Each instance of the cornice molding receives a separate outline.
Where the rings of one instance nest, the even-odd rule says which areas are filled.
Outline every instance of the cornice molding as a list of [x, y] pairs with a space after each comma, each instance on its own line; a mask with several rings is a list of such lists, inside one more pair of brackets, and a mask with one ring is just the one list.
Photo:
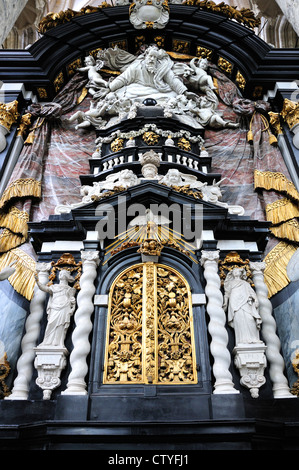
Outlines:
[[210, 60], [216, 64], [220, 61], [231, 66], [222, 69], [230, 78], [241, 86], [245, 96], [252, 97], [256, 87], [260, 87], [261, 96], [274, 86], [277, 80], [293, 80], [299, 73], [299, 49], [273, 49], [256, 35], [252, 30], [219, 14], [202, 10], [198, 7], [172, 4], [170, 8], [170, 18], [166, 27], [160, 31], [149, 29], [140, 31], [135, 29], [129, 21], [128, 6], [105, 8], [93, 13], [72, 18], [69, 22], [51, 29], [27, 50], [0, 50], [0, 61], [1, 79], [6, 82], [23, 82], [27, 90], [33, 91], [42, 100], [50, 100], [71, 77], [74, 72], [73, 64], [99, 48], [112, 47], [116, 44], [134, 54], [137, 50], [138, 39], [141, 35], [146, 43], [163, 40], [163, 48], [170, 52], [183, 51], [187, 57], [199, 55], [202, 51], [208, 51]]

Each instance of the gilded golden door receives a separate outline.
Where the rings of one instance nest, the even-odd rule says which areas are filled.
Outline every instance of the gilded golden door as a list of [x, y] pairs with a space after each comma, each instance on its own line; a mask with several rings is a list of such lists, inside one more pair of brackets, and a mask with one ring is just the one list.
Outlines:
[[196, 384], [197, 380], [191, 294], [187, 281], [174, 269], [164, 265], [149, 262], [135, 265], [124, 271], [116, 278], [110, 290], [107, 329], [104, 374], [103, 384]]

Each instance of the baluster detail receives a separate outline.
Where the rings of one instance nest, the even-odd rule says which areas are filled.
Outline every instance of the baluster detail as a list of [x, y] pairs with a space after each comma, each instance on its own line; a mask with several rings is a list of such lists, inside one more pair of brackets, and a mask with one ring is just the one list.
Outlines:
[[202, 251], [201, 263], [204, 268], [204, 276], [206, 280], [206, 285], [205, 292], [208, 300], [207, 305], [207, 310], [210, 320], [208, 327], [211, 337], [210, 351], [214, 359], [213, 370], [215, 379], [214, 394], [222, 394], [239, 393], [234, 387], [229, 369], [231, 362], [231, 357], [227, 348], [228, 340], [228, 334], [225, 327], [226, 321], [226, 316], [223, 307], [223, 296], [221, 290], [221, 282], [218, 273], [218, 269], [219, 251]]
[[83, 251], [81, 253], [83, 266], [82, 273], [80, 280], [80, 290], [77, 297], [77, 310], [74, 317], [75, 323], [75, 328], [72, 337], [73, 349], [70, 355], [70, 360], [71, 370], [68, 381], [67, 388], [62, 394], [81, 395], [87, 395], [85, 379], [88, 372], [87, 357], [90, 351], [89, 335], [92, 329], [91, 316], [94, 310], [94, 305], [93, 298], [95, 291], [94, 283], [97, 273], [97, 267], [99, 263], [99, 254], [96, 250], [87, 252]]

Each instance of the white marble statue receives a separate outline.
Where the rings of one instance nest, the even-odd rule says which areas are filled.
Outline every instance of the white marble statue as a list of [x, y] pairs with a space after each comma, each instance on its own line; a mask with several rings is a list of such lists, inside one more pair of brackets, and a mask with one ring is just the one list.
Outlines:
[[236, 345], [252, 343], [261, 343], [259, 333], [262, 321], [258, 309], [259, 305], [256, 293], [255, 292], [248, 281], [245, 269], [241, 268], [233, 268], [227, 275], [224, 284], [224, 302], [223, 307], [227, 314], [228, 324], [235, 330], [235, 339]]
[[119, 172], [108, 175], [105, 180], [93, 183], [93, 186], [83, 186], [81, 189], [81, 194], [84, 195], [84, 203], [91, 202], [93, 196], [100, 196], [104, 190], [112, 190], [116, 187], [121, 187], [126, 188], [137, 185], [139, 182], [139, 180], [132, 170], [128, 169], [124, 169]]
[[[89, 110], [85, 112], [78, 111], [67, 121], [71, 123], [78, 121], [76, 128], [86, 128], [92, 126], [98, 129], [109, 126], [125, 118], [130, 119], [135, 118], [139, 107], [144, 105], [145, 99], [154, 99], [157, 105], [163, 107], [165, 117], [175, 117], [181, 122], [196, 128], [202, 128], [208, 126], [214, 129], [239, 127], [239, 123], [227, 121], [217, 114], [218, 100], [212, 78], [207, 72], [208, 64], [206, 59], [193, 58], [189, 65], [174, 62], [164, 49], [159, 49], [156, 45], [145, 46], [141, 55], [136, 56], [117, 48], [109, 48], [99, 52], [96, 60], [90, 55], [85, 60], [85, 66], [78, 69], [82, 72], [88, 72], [89, 82], [87, 86], [92, 96], [92, 102]], [[104, 66], [121, 73], [115, 78], [111, 77], [108, 81], [103, 80], [98, 71]]]
[[143, 165], [141, 171], [144, 179], [149, 180], [161, 180], [162, 176], [158, 174], [158, 170], [157, 166], [152, 163], [148, 163], [144, 165]]
[[59, 283], [48, 286], [40, 283], [38, 276], [38, 274], [35, 275], [36, 283], [41, 290], [49, 294], [49, 299], [47, 307], [47, 324], [43, 341], [39, 346], [53, 346], [64, 347], [64, 340], [70, 323], [70, 319], [75, 310], [76, 302], [75, 295], [76, 289], [68, 285], [70, 282], [74, 282], [74, 279], [67, 270], [64, 269], [60, 271], [59, 278]]
[[227, 128], [231, 128], [235, 129], [239, 127], [239, 123], [237, 122], [226, 121], [217, 113], [218, 101], [217, 97], [213, 91], [207, 88], [205, 95], [197, 97], [193, 100], [194, 104], [191, 108], [189, 104], [190, 112], [194, 115], [195, 119], [204, 127], [208, 126], [215, 129]]
[[89, 81], [86, 85], [90, 94], [93, 95], [98, 91], [98, 89], [103, 87], [105, 88], [107, 87], [107, 83], [101, 76], [98, 71], [103, 67], [104, 63], [103, 61], [97, 61], [90, 55], [85, 58], [85, 66], [77, 69], [80, 72], [87, 72]]
[[151, 0], [150, 2], [147, 0], [136, 0], [131, 4], [130, 13], [130, 21], [136, 29], [146, 29], [149, 23], [151, 24], [153, 29], [163, 29], [169, 21], [169, 11], [167, 2], [159, 0]]
[[173, 168], [174, 169], [169, 169], [165, 176], [159, 181], [163, 184], [165, 184], [168, 186], [182, 186], [189, 185], [190, 188], [192, 188], [200, 190], [206, 186], [207, 186], [207, 183], [203, 183], [197, 180], [197, 177], [193, 175], [189, 174], [185, 174], [181, 172], [177, 169]]
[[119, 172], [108, 175], [104, 181], [94, 182], [92, 186], [86, 185], [82, 186], [80, 191], [81, 193], [82, 199], [80, 202], [66, 205], [57, 205], [55, 208], [55, 214], [59, 214], [68, 213], [72, 210], [85, 205], [92, 202], [94, 197], [99, 197], [103, 195], [104, 191], [112, 190], [117, 187], [121, 187], [126, 188], [137, 185], [140, 181], [133, 171], [128, 169], [124, 169]]
[[216, 88], [214, 85], [212, 76], [208, 74], [207, 69], [208, 71], [208, 60], [205, 58], [193, 58], [190, 62], [189, 67], [185, 69], [184, 75], [188, 80], [188, 81], [194, 89], [199, 91], [206, 92], [207, 88], [213, 90]]
[[[92, 101], [89, 110], [85, 112], [79, 111], [75, 112], [70, 118], [66, 120], [69, 124], [77, 121], [78, 123], [75, 127], [76, 129], [85, 128], [92, 126], [96, 128], [101, 128], [108, 122], [103, 118], [107, 116], [115, 116], [120, 114], [122, 106], [115, 94], [111, 93], [106, 96], [104, 100], [98, 102], [96, 101]], [[130, 109], [130, 102], [127, 109]]]
[[245, 211], [242, 206], [234, 205], [230, 205], [224, 202], [220, 201], [222, 194], [220, 187], [219, 187], [222, 181], [217, 182], [214, 180], [212, 185], [208, 185], [207, 182], [202, 182], [198, 180], [196, 176], [190, 174], [186, 174], [182, 173], [177, 169], [169, 169], [165, 176], [160, 179], [160, 183], [165, 184], [168, 186], [183, 186], [188, 185], [190, 189], [194, 189], [199, 190], [202, 194], [202, 200], [208, 202], [218, 205], [224, 208], [228, 209], [229, 213], [239, 215], [243, 215]]
[[109, 89], [117, 94], [119, 98], [136, 100], [142, 102], [147, 98], [153, 98], [159, 103], [165, 103], [171, 97], [175, 97], [187, 91], [187, 87], [183, 83], [172, 71], [173, 62], [168, 55], [163, 49], [159, 49], [155, 46], [150, 46], [127, 67], [122, 74], [109, 83]]

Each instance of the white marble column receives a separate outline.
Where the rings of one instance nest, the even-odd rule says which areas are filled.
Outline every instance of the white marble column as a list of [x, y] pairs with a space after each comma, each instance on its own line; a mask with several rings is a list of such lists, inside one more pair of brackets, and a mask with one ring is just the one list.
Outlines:
[[[15, 399], [24, 400], [28, 399], [29, 386], [33, 371], [33, 365], [35, 357], [35, 351], [34, 349], [38, 341], [40, 330], [40, 324], [43, 316], [45, 299], [47, 294], [40, 290], [37, 285], [35, 285], [33, 297], [30, 304], [30, 312], [26, 321], [25, 328], [25, 334], [21, 342], [22, 353], [17, 364], [17, 370], [18, 374], [14, 382], [12, 394], [5, 398], [11, 400]], [[47, 284], [49, 280], [49, 274], [51, 267], [51, 263], [36, 263], [36, 271], [38, 272], [40, 281], [43, 284]]]
[[231, 363], [231, 356], [227, 348], [228, 340], [228, 334], [226, 328], [226, 316], [223, 307], [223, 296], [221, 290], [221, 283], [218, 271], [219, 251], [202, 251], [201, 263], [204, 268], [204, 276], [206, 280], [206, 286], [205, 291], [207, 298], [207, 310], [210, 320], [208, 328], [211, 338], [210, 350], [214, 359], [213, 372], [215, 379], [214, 394], [233, 394], [240, 393], [234, 387], [231, 374], [229, 370]]
[[261, 262], [251, 262], [250, 267], [254, 284], [259, 303], [259, 312], [262, 319], [262, 328], [261, 332], [267, 347], [266, 351], [266, 355], [269, 365], [269, 372], [272, 383], [274, 398], [294, 398], [290, 391], [287, 380], [283, 372], [284, 370], [284, 361], [280, 351], [281, 347], [280, 341], [276, 333], [276, 323], [272, 313], [272, 304], [268, 297], [268, 290], [264, 280], [264, 275], [265, 263]]
[[90, 351], [90, 344], [89, 337], [92, 327], [91, 316], [94, 310], [94, 304], [93, 299], [95, 292], [95, 287], [94, 283], [97, 273], [97, 267], [99, 263], [99, 253], [96, 251], [82, 251], [81, 254], [83, 267], [80, 282], [80, 290], [77, 297], [77, 303], [78, 307], [74, 319], [76, 325], [72, 336], [73, 348], [70, 358], [71, 371], [68, 380], [67, 389], [61, 394], [68, 395], [87, 395], [85, 379], [88, 372], [87, 357]]

